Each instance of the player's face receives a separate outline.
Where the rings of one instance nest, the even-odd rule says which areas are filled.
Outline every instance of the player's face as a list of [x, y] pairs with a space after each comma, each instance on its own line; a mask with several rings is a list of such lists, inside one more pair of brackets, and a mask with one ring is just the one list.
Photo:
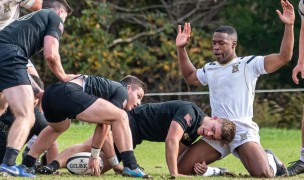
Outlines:
[[217, 119], [212, 119], [212, 120], [208, 125], [204, 126], [200, 126], [197, 131], [198, 134], [205, 137], [206, 139], [215, 140], [219, 140], [220, 142], [221, 138], [221, 128], [222, 124], [217, 121]]
[[130, 110], [141, 104], [141, 101], [144, 95], [144, 92], [142, 88], [136, 85], [132, 85], [132, 86], [129, 85], [127, 86], [128, 90], [128, 100], [127, 105], [125, 109], [126, 110]]
[[64, 23], [65, 21], [67, 16], [67, 12], [65, 10], [61, 9], [58, 15], [60, 16], [63, 21]]
[[215, 32], [213, 36], [213, 52], [216, 57], [217, 61], [221, 64], [225, 64], [231, 61], [234, 57], [235, 51], [236, 41], [234, 41], [232, 37], [228, 37], [230, 36], [226, 33], [223, 33]]

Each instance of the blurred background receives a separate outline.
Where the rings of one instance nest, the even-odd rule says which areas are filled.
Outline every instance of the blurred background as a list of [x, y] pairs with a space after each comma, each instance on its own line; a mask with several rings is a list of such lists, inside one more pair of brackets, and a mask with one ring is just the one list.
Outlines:
[[[188, 0], [130, 0], [126, 1], [116, 0], [84, 0], [77, 1], [67, 0], [74, 10], [73, 14], [67, 20], [65, 24], [65, 31], [60, 43], [60, 51], [63, 65], [67, 73], [78, 73], [102, 76], [117, 81], [129, 74], [137, 76], [147, 84], [149, 93], [155, 94], [144, 97], [143, 103], [164, 101], [178, 99], [193, 101], [210, 115], [209, 97], [207, 93], [209, 87], [193, 87], [186, 84], [179, 70], [175, 42], [178, 24], [182, 25], [186, 22], [190, 22], [192, 27], [191, 42], [187, 47], [188, 54], [196, 68], [200, 68], [206, 63], [214, 60], [212, 52], [212, 38], [213, 32], [219, 25], [230, 25], [235, 27], [238, 33], [237, 56], [254, 55], [265, 55], [279, 52], [284, 29], [284, 25], [280, 20], [275, 10], [281, 10], [280, 0], [267, 1], [263, 0]], [[295, 85], [291, 78], [291, 73], [297, 61], [298, 55], [298, 45], [300, 25], [300, 17], [297, 12], [298, 0], [289, 0], [295, 7], [296, 19], [294, 28], [295, 32], [295, 39], [294, 54], [291, 62], [273, 74], [259, 77], [256, 90], [267, 90], [294, 89], [294, 92], [262, 92], [256, 94], [254, 106], [254, 120], [262, 127], [291, 128], [300, 129], [302, 116], [302, 108], [304, 100], [304, 92], [298, 89], [304, 88], [304, 80], [300, 81], [300, 85]], [[56, 77], [50, 72], [41, 54], [31, 58], [46, 86], [57, 81]], [[185, 95], [181, 94], [161, 95], [157, 93], [170, 93], [173, 92], [207, 92], [203, 94]]]

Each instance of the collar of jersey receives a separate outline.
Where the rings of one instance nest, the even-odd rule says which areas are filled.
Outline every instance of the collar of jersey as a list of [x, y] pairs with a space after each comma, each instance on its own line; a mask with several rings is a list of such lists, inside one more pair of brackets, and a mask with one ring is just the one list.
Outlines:
[[235, 62], [239, 57], [237, 57], [233, 59], [232, 60], [225, 64], [221, 64], [216, 61], [216, 63], [220, 66], [226, 66], [230, 64]]

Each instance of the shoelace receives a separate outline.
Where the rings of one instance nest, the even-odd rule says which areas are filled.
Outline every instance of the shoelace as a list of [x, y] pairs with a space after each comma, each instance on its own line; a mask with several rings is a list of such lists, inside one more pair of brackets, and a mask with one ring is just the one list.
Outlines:
[[295, 163], [299, 161], [300, 160], [296, 160], [296, 161], [289, 162], [288, 164], [294, 165]]

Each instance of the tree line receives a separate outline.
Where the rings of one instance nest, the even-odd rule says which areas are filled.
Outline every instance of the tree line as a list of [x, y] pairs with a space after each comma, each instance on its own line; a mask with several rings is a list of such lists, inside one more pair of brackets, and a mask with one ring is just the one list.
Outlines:
[[[148, 84], [148, 92], [174, 92], [207, 91], [209, 87], [191, 87], [185, 83], [179, 70], [175, 42], [178, 24], [182, 25], [186, 22], [190, 22], [192, 27], [191, 42], [187, 48], [191, 60], [197, 68], [201, 67], [206, 63], [214, 60], [212, 52], [212, 37], [214, 29], [221, 25], [230, 25], [235, 27], [238, 33], [238, 41], [237, 52], [238, 56], [254, 55], [263, 55], [278, 52], [283, 34], [284, 26], [274, 10], [281, 9], [280, 1], [248, 0], [193, 0], [189, 1], [179, 0], [148, 0], [144, 1], [138, 0], [123, 1], [117, 0], [86, 0], [84, 1], [68, 1], [74, 10], [72, 16], [68, 17], [65, 26], [65, 33], [61, 39], [60, 46], [61, 60], [67, 73], [78, 73], [102, 76], [118, 81], [126, 75], [131, 74], [136, 76]], [[254, 119], [262, 127], [299, 128], [301, 124], [302, 106], [304, 98], [303, 93], [265, 93], [256, 95]], [[294, 6], [296, 15], [294, 56], [291, 62], [279, 71], [265, 77], [261, 76], [258, 81], [257, 89], [298, 88], [304, 88], [302, 80], [298, 86], [291, 81], [291, 72], [296, 63], [298, 55], [298, 40], [300, 25], [300, 18], [297, 14], [297, 6], [298, 0], [289, 0]], [[210, 115], [209, 97], [205, 95], [200, 96], [177, 96], [145, 97], [143, 102], [153, 102], [180, 99], [193, 101]], [[46, 85], [57, 81], [48, 69], [40, 54], [33, 59], [41, 77]]]

